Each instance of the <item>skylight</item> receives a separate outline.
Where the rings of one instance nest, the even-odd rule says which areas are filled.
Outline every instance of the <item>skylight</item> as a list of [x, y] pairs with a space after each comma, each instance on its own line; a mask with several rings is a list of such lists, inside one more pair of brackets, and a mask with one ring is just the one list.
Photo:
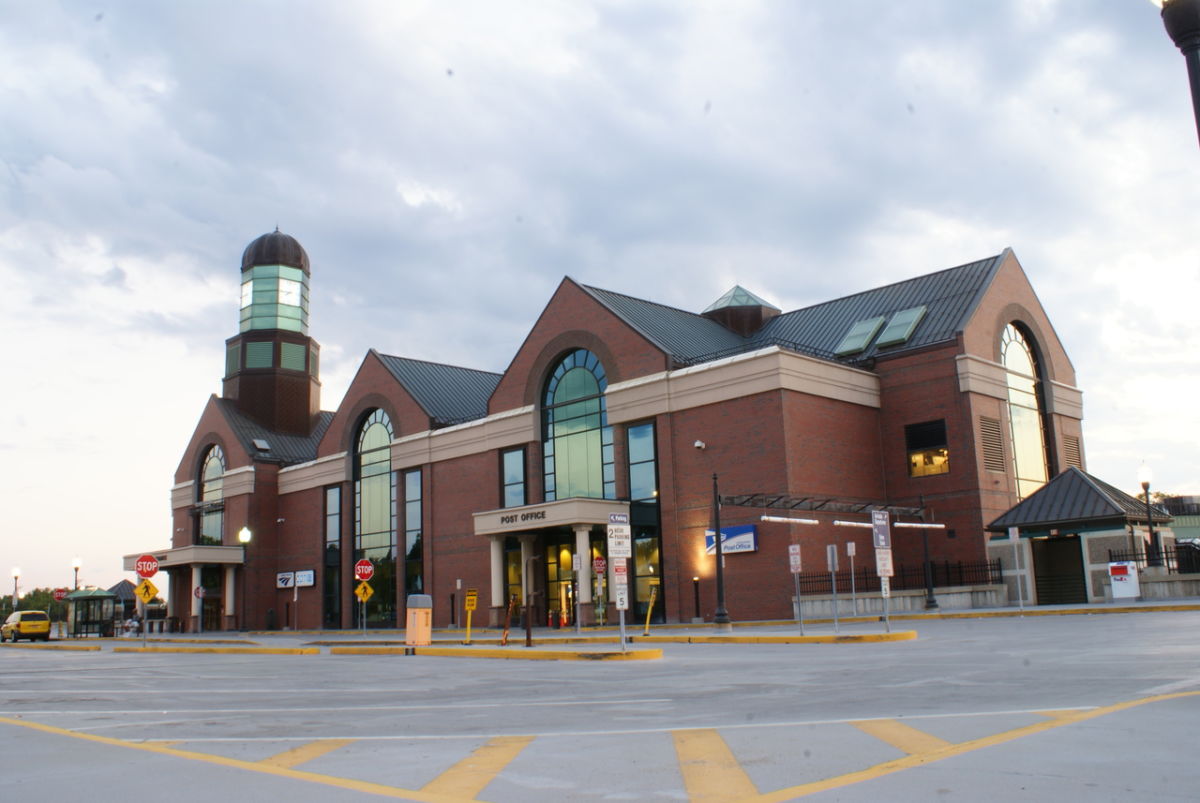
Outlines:
[[880, 347], [901, 344], [907, 342], [926, 312], [926, 307], [922, 305], [895, 312], [880, 337], [876, 345]]
[[260, 438], [254, 438], [252, 442], [255, 448], [260, 451], [265, 452], [270, 451], [271, 447], [268, 441]]
[[845, 356], [863, 351], [867, 346], [883, 324], [885, 316], [878, 316], [872, 318], [861, 320], [855, 323], [835, 348], [835, 354], [839, 356]]

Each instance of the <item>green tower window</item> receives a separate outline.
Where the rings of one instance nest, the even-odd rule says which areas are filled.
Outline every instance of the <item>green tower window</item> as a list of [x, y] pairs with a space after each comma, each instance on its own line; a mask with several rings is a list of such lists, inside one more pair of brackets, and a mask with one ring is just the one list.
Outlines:
[[307, 277], [301, 269], [282, 265], [259, 265], [243, 273], [241, 308], [241, 332], [257, 329], [280, 329], [307, 334], [308, 305], [309, 301], [307, 282]]
[[250, 342], [246, 343], [246, 357], [245, 364], [247, 369], [260, 368], [268, 368], [272, 367], [273, 349], [273, 343], [269, 341], [264, 342]]
[[305, 372], [305, 360], [307, 348], [304, 344], [299, 344], [284, 342], [281, 344], [280, 367], [289, 370]]

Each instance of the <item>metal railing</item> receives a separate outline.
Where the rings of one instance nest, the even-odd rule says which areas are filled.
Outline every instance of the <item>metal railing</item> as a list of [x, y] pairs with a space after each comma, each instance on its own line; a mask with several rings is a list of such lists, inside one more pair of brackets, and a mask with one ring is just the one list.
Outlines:
[[[1169, 573], [1200, 573], [1200, 548], [1192, 544], [1178, 544], [1171, 546], [1165, 546], [1161, 547], [1162, 564]], [[1109, 562], [1135, 562], [1139, 568], [1145, 568], [1148, 564], [1148, 557], [1146, 551], [1141, 549], [1131, 550], [1108, 550]]]
[[[940, 587], [974, 585], [994, 585], [1003, 583], [1001, 560], [972, 562], [952, 561], [930, 561], [933, 587]], [[894, 590], [924, 589], [927, 583], [924, 564], [908, 565], [897, 563], [890, 587]], [[832, 586], [830, 572], [807, 572], [799, 574], [801, 594], [830, 594]], [[879, 592], [880, 584], [873, 565], [854, 568], [853, 577], [854, 589], [858, 592]], [[838, 594], [851, 592], [851, 571], [843, 570], [836, 574]]]

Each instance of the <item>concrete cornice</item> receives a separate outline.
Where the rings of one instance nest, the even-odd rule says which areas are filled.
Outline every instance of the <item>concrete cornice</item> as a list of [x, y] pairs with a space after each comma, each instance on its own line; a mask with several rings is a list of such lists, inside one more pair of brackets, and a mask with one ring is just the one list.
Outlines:
[[347, 452], [321, 457], [315, 461], [285, 468], [279, 472], [279, 494], [293, 493], [313, 488], [342, 483], [347, 477]]

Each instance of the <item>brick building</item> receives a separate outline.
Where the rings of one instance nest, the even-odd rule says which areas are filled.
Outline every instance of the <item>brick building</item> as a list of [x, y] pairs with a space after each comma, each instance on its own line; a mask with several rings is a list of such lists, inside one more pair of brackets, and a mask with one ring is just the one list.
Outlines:
[[[407, 594], [431, 594], [435, 626], [460, 622], [467, 589], [478, 592], [477, 621], [499, 621], [510, 600], [533, 592], [535, 621], [565, 624], [613, 616], [613, 560], [604, 561], [609, 514], [628, 514], [634, 542], [628, 569], [631, 618], [664, 621], [684, 621], [713, 613], [715, 560], [704, 544], [718, 475], [722, 531], [740, 533], [725, 557], [726, 601], [734, 620], [788, 617], [793, 611], [786, 545], [800, 542], [807, 568], [822, 564], [825, 543], [855, 541], [860, 555], [870, 556], [871, 531], [832, 527], [834, 511], [885, 509], [946, 525], [928, 537], [937, 560], [985, 560], [987, 524], [1069, 465], [1083, 468], [1081, 395], [1069, 360], [1013, 252], [786, 313], [738, 286], [698, 314], [563, 279], [505, 370], [497, 374], [369, 351], [337, 410], [319, 410], [319, 346], [308, 334], [309, 260], [299, 242], [277, 231], [252, 241], [243, 255], [241, 331], [229, 339], [222, 396], [211, 397], [182, 456], [172, 490], [173, 546], [154, 553], [171, 576], [171, 613], [190, 628], [357, 627], [354, 563], [367, 559], [375, 569], [364, 617], [370, 627], [403, 626]], [[773, 494], [822, 523], [807, 527], [759, 521], [763, 508], [735, 504]], [[920, 561], [921, 540], [898, 531], [893, 541], [896, 561]]]

